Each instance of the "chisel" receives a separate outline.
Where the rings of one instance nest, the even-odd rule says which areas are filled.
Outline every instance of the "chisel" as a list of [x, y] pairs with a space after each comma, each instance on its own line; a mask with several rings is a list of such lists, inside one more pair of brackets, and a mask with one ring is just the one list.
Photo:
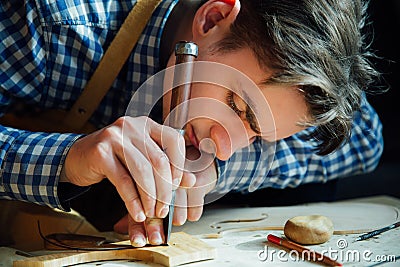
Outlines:
[[[175, 56], [176, 58], [173, 81], [173, 87], [171, 99], [169, 122], [168, 125], [173, 128], [177, 129], [182, 136], [185, 134], [183, 126], [187, 123], [189, 108], [189, 103], [194, 64], [192, 64], [198, 55], [198, 47], [194, 42], [180, 41], [175, 45]], [[163, 222], [165, 238], [165, 243], [168, 243], [171, 234], [174, 209], [175, 195], [176, 193], [174, 189], [173, 192], [168, 215], [165, 217]], [[181, 64], [184, 65], [177, 66]]]

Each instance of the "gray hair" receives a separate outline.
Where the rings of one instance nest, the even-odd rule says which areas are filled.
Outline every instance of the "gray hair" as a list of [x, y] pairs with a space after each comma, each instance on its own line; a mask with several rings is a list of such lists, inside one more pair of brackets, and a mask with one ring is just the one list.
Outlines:
[[241, 0], [242, 8], [228, 36], [217, 44], [217, 50], [224, 52], [244, 47], [251, 47], [261, 66], [272, 69], [274, 74], [264, 83], [269, 84], [283, 84], [297, 86], [303, 93], [313, 121], [301, 122], [306, 126], [316, 126], [312, 136], [307, 136], [319, 142], [317, 148], [319, 154], [327, 154], [335, 150], [350, 136], [352, 119], [355, 111], [359, 109], [362, 95], [379, 75], [368, 59], [373, 56], [366, 42], [364, 28], [366, 21], [367, 2], [360, 0]]

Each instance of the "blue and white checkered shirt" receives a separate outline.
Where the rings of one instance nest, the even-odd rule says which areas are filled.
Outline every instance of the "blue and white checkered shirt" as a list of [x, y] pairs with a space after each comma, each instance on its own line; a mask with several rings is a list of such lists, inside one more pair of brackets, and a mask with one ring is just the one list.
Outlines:
[[[66, 1], [41, 0], [33, 1], [14, 0], [0, 2], [0, 115], [6, 113], [9, 107], [21, 102], [43, 109], [59, 108], [68, 110], [78, 98], [88, 79], [96, 68], [106, 49], [136, 1], [100, 1], [74, 0]], [[315, 153], [313, 144], [299, 138], [301, 133], [277, 142], [275, 147], [259, 139], [249, 147], [237, 152], [226, 162], [217, 160], [219, 176], [216, 191], [225, 192], [232, 190], [247, 192], [257, 188], [272, 187], [278, 188], [295, 187], [303, 183], [323, 182], [340, 177], [373, 170], [378, 163], [383, 147], [380, 122], [377, 114], [364, 99], [361, 111], [356, 113], [351, 139], [337, 151], [327, 156], [319, 156]], [[36, 133], [0, 126], [0, 198], [28, 201], [63, 209], [58, 196], [58, 178], [64, 161], [69, 148], [79, 136], [75, 134]], [[160, 39], [165, 22], [178, 0], [164, 0], [154, 13], [123, 69], [91, 119], [96, 126], [103, 127], [125, 113], [129, 101], [139, 86], [151, 76], [160, 70], [159, 57]], [[149, 94], [139, 98], [145, 102], [154, 103], [153, 95]]]

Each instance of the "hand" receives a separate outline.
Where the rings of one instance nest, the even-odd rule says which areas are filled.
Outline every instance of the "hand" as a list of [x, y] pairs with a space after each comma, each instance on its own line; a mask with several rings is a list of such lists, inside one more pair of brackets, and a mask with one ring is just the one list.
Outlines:
[[[204, 199], [205, 195], [211, 191], [215, 187], [217, 180], [217, 173], [215, 163], [213, 160], [212, 163], [206, 168], [204, 170], [193, 173], [195, 177], [195, 182], [193, 186], [188, 188], [184, 186], [179, 187], [176, 191], [175, 209], [173, 221], [174, 225], [179, 226], [184, 224], [186, 220], [193, 221], [198, 221], [202, 215], [204, 203]], [[192, 146], [186, 148], [186, 158], [189, 160], [195, 160], [200, 157], [200, 152]]]
[[[186, 220], [193, 221], [197, 221], [201, 216], [203, 209], [205, 195], [215, 187], [217, 178], [217, 174], [214, 163], [203, 171], [195, 173], [196, 181], [194, 187], [186, 188], [183, 186], [179, 187], [176, 192], [175, 209], [173, 221], [173, 224], [177, 226], [184, 224]], [[135, 222], [131, 217], [127, 215], [114, 225], [114, 231], [123, 234], [129, 233], [129, 237], [133, 246], [138, 247], [143, 247], [146, 243], [146, 235], [151, 245], [158, 245], [164, 242], [164, 234], [162, 222], [162, 219], [149, 219], [142, 223]], [[199, 152], [191, 146], [187, 150], [187, 157], [190, 159], [194, 159], [199, 156]], [[186, 175], [194, 175], [185, 171], [183, 180], [189, 181], [193, 178], [190, 177], [186, 177]]]
[[114, 225], [114, 231], [121, 234], [127, 234], [129, 230], [129, 238], [132, 246], [137, 247], [144, 247], [147, 243], [147, 238], [151, 245], [159, 245], [164, 243], [165, 237], [164, 235], [162, 219], [158, 218], [148, 218], [143, 222], [135, 222], [129, 214], [127, 214]]
[[137, 222], [144, 222], [146, 217], [150, 218], [157, 217], [162, 218], [166, 216], [169, 210], [172, 189], [180, 184], [189, 185], [194, 181], [182, 181], [182, 168], [184, 164], [185, 146], [183, 137], [174, 129], [160, 125], [146, 117], [122, 117], [109, 126], [76, 141], [68, 152], [63, 168], [61, 181], [67, 181], [80, 186], [85, 186], [100, 182], [103, 178], [108, 178], [116, 188], [133, 220]]

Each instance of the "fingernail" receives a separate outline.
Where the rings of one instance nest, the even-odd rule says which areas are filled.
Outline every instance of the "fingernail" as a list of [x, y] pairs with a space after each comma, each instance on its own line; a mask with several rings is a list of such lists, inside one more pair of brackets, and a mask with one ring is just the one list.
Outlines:
[[167, 215], [169, 211], [169, 207], [165, 205], [161, 210], [160, 213], [160, 218], [165, 218]]
[[155, 232], [151, 235], [150, 240], [151, 244], [156, 245], [158, 245], [162, 243], [162, 239], [160, 234], [159, 232]]
[[144, 236], [138, 235], [131, 237], [131, 245], [135, 247], [144, 247], [146, 244], [146, 240], [142, 237]]
[[178, 223], [179, 225], [183, 225], [186, 221], [186, 217], [181, 215], [176, 219], [178, 219]]
[[144, 213], [141, 211], [136, 215], [136, 220], [134, 221], [138, 222], [142, 222], [145, 221], [146, 217]]

